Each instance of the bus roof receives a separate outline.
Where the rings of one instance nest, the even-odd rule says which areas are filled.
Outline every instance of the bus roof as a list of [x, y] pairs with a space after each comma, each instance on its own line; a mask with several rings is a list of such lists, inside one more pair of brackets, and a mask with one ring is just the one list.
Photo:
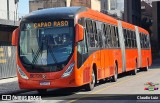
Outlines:
[[[28, 21], [40, 21], [45, 20], [62, 19], [74, 19], [76, 15], [80, 13], [81, 14], [82, 12], [85, 13], [85, 11], [91, 15], [89, 16], [93, 15], [92, 16], [94, 15], [96, 19], [97, 15], [102, 21], [107, 20], [109, 23], [118, 25], [117, 21], [118, 20], [112, 17], [99, 12], [93, 10], [86, 7], [80, 6], [74, 6], [72, 7], [62, 7], [50, 8], [34, 11], [25, 16], [22, 20], [22, 22], [27, 20]], [[134, 25], [126, 22], [124, 21], [122, 21], [122, 26], [129, 29], [129, 28], [133, 30], [135, 30]], [[147, 33], [148, 33], [147, 31], [140, 27], [138, 27], [140, 31], [140, 32]]]
[[47, 19], [52, 19], [50, 18], [54, 19], [52, 18], [57, 19], [67, 19], [74, 18], [74, 17], [76, 14], [87, 10], [87, 9], [86, 7], [78, 6], [80, 7], [75, 6], [77, 7], [63, 7], [51, 8], [45, 9], [34, 11], [24, 17], [22, 21], [28, 19], [26, 20], [42, 19], [46, 18]]

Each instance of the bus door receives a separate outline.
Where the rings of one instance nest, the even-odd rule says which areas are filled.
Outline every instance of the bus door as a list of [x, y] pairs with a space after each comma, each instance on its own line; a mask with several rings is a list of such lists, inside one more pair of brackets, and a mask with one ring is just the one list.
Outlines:
[[77, 60], [78, 68], [80, 68], [84, 63], [87, 59], [88, 57], [88, 52], [87, 39], [86, 34], [86, 30], [84, 27], [84, 37], [83, 41], [78, 42], [77, 50], [78, 48], [77, 52], [78, 50], [77, 55]]
[[104, 37], [103, 30], [103, 24], [101, 22], [97, 22], [97, 29], [98, 41], [99, 47], [98, 45], [99, 50], [99, 54], [100, 64], [100, 68], [99, 68], [101, 72], [100, 73], [100, 78], [104, 78], [106, 70], [105, 72], [105, 52], [103, 48], [104, 47], [104, 43], [102, 38]]

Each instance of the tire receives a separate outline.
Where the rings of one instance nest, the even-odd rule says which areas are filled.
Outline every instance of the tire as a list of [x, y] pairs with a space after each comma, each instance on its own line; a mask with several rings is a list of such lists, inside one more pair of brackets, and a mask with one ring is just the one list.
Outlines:
[[114, 74], [111, 79], [112, 82], [116, 82], [118, 78], [118, 71], [117, 64], [115, 67]]
[[136, 75], [137, 74], [137, 70], [138, 68], [137, 61], [136, 63], [136, 68], [133, 70], [131, 72], [132, 75]]
[[144, 71], [148, 71], [149, 67], [149, 59], [147, 59], [148, 66], [143, 68]]
[[100, 79], [98, 83], [103, 84], [107, 82], [107, 79], [101, 79], [101, 81]]
[[136, 75], [137, 73], [137, 68], [135, 68], [135, 69], [131, 71], [132, 76], [133, 75]]
[[47, 91], [47, 89], [39, 89], [37, 90], [38, 94], [45, 94]]
[[92, 80], [89, 84], [85, 85], [85, 90], [88, 91], [92, 91], [93, 90], [96, 83], [96, 79], [94, 71], [92, 71]]
[[148, 71], [149, 67], [147, 67], [149, 66], [145, 67], [144, 66], [143, 71]]

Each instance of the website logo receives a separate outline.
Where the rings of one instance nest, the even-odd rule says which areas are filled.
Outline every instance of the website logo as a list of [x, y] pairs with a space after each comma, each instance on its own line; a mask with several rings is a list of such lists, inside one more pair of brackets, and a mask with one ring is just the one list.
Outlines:
[[159, 89], [159, 87], [158, 89], [159, 83], [148, 82], [144, 84], [145, 86], [144, 90], [151, 91], [155, 91]]
[[11, 95], [2, 95], [2, 100], [7, 100], [5, 101], [9, 100], [7, 101], [12, 100], [11, 97]]

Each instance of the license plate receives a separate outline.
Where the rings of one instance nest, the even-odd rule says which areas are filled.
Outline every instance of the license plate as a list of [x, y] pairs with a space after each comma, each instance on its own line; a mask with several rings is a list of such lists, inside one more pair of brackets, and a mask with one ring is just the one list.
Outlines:
[[50, 82], [48, 81], [43, 81], [39, 83], [41, 84], [39, 85], [43, 86], [50, 85]]

